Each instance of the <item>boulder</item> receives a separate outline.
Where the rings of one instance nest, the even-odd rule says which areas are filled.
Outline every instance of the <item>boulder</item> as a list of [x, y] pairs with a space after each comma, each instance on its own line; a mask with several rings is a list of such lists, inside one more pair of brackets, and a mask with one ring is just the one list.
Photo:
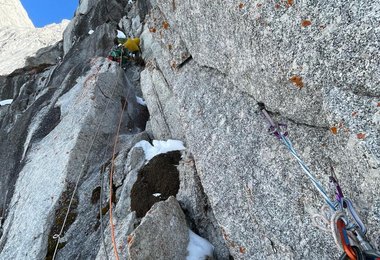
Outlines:
[[129, 259], [133, 260], [144, 259], [185, 259], [187, 252], [187, 246], [189, 242], [189, 233], [185, 217], [178, 203], [174, 197], [171, 197], [163, 202], [158, 202], [151, 208], [143, 219], [141, 223], [131, 234], [128, 239], [128, 245]]

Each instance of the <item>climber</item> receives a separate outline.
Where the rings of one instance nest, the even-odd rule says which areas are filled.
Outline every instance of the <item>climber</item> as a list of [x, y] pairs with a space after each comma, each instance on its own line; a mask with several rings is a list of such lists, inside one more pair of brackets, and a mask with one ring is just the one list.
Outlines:
[[114, 41], [114, 45], [111, 50], [109, 54], [108, 59], [115, 61], [120, 63], [122, 56], [123, 52], [123, 48], [121, 44], [119, 42], [118, 38], [115, 38]]
[[140, 39], [138, 38], [128, 38], [123, 44], [123, 41], [116, 37], [114, 40], [114, 45], [112, 48], [108, 57], [110, 60], [118, 62], [123, 68], [127, 68], [125, 66], [128, 60], [132, 60], [138, 64], [144, 64], [144, 63], [141, 57], [141, 53], [139, 45], [140, 43]]
[[140, 46], [139, 48], [140, 43], [140, 39], [138, 38], [128, 38], [126, 42], [123, 45], [124, 48], [128, 51], [130, 56], [134, 58], [138, 58], [140, 53]]

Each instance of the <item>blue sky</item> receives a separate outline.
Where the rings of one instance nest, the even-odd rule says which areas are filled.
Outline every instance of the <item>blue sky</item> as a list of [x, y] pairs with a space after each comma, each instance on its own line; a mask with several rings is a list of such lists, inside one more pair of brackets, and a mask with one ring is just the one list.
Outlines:
[[71, 20], [78, 5], [79, 0], [21, 0], [21, 1], [29, 16], [32, 21], [36, 27], [42, 27], [48, 24], [61, 22], [62, 19], [67, 19]]

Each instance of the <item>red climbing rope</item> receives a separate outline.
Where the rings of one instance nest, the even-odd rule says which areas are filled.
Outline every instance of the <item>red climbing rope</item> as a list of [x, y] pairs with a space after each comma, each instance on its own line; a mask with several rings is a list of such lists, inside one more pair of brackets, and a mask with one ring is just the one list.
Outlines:
[[357, 259], [356, 254], [352, 248], [348, 243], [348, 238], [346, 234], [345, 233], [345, 224], [343, 220], [341, 219], [340, 218], [337, 222], [337, 227], [341, 238], [341, 242], [344, 250], [350, 260], [355, 260]]
[[119, 260], [119, 258], [115, 236], [115, 227], [113, 223], [113, 209], [112, 205], [113, 185], [113, 176], [115, 165], [114, 160], [115, 162], [116, 151], [117, 141], [118, 141], [121, 124], [123, 115], [123, 112], [125, 109], [127, 102], [125, 101], [123, 105], [122, 109], [120, 113], [119, 122], [115, 138], [112, 157], [109, 182], [110, 190], [109, 208], [110, 215], [109, 213], [110, 221], [110, 225], [112, 242], [114, 253], [116, 260]]

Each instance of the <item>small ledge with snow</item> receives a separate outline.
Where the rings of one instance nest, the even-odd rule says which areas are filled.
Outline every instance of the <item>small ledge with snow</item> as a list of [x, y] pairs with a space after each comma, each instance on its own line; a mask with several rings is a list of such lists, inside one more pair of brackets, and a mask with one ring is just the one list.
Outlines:
[[145, 106], [146, 106], [146, 103], [144, 99], [140, 97], [136, 96], [136, 100], [138, 104]]
[[14, 99], [8, 99], [0, 101], [0, 106], [8, 105], [12, 104], [13, 100]]
[[117, 38], [126, 38], [126, 36], [122, 31], [118, 30], [117, 31]]
[[189, 229], [189, 238], [190, 236], [188, 247], [187, 246], [188, 255], [185, 260], [195, 260], [206, 259], [207, 256], [212, 257], [213, 255], [214, 246], [207, 240], [199, 236]]
[[143, 149], [145, 154], [145, 158], [148, 162], [150, 160], [157, 155], [160, 154], [166, 153], [172, 151], [177, 151], [184, 150], [186, 149], [182, 141], [169, 139], [168, 141], [153, 140], [153, 145], [152, 145], [147, 141], [143, 140], [137, 143], [134, 147], [139, 147]]

